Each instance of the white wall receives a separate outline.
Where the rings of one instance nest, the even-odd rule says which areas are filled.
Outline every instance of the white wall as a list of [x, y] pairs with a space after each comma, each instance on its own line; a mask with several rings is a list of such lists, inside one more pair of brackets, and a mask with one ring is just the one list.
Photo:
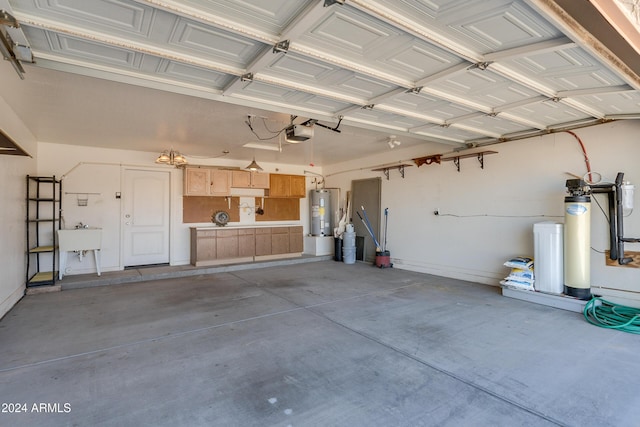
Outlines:
[[[123, 192], [121, 179], [122, 171], [127, 168], [171, 171], [171, 196], [170, 265], [190, 264], [189, 226], [210, 226], [212, 223], [191, 224], [182, 224], [183, 170], [167, 166], [161, 166], [154, 163], [159, 153], [153, 153], [45, 143], [39, 143], [38, 174], [63, 176], [63, 193], [101, 193], [97, 196], [89, 195], [88, 207], [78, 206], [76, 195], [63, 195], [63, 228], [73, 228], [79, 222], [103, 229], [103, 244], [101, 266], [103, 271], [116, 271], [122, 269], [120, 236], [121, 212], [120, 199], [116, 199], [115, 192]], [[70, 255], [67, 264], [66, 274], [72, 275], [96, 272], [95, 263], [92, 256], [84, 257], [81, 262], [76, 256]], [[287, 173], [303, 175], [305, 169], [317, 171], [317, 169], [299, 166], [284, 166], [259, 162], [266, 173]], [[224, 159], [200, 159], [190, 158], [191, 164], [245, 167], [250, 161], [236, 161]], [[309, 227], [307, 219], [309, 209], [307, 199], [302, 199], [301, 204], [301, 220], [285, 222], [303, 225], [306, 234]], [[257, 190], [236, 190], [233, 194], [241, 196], [241, 207], [252, 202]], [[241, 210], [240, 225], [256, 224], [253, 211]], [[307, 187], [311, 189], [311, 182], [314, 177], [310, 174], [307, 179]]]
[[[501, 265], [509, 258], [518, 255], [533, 255], [533, 224], [545, 220], [563, 221], [563, 203], [566, 192], [565, 182], [569, 177], [565, 172], [582, 175], [587, 171], [579, 143], [567, 132], [487, 147], [499, 153], [486, 156], [484, 171], [475, 158], [461, 160], [461, 171], [457, 172], [452, 162], [408, 167], [403, 180], [395, 169], [390, 172], [390, 181], [383, 177], [382, 188], [382, 209], [389, 207], [388, 228], [388, 245], [395, 267], [495, 285], [510, 271]], [[640, 182], [640, 158], [640, 121], [626, 121], [575, 130], [585, 144], [593, 170], [612, 180], [619, 171], [625, 173], [625, 179], [636, 184], [635, 205], [639, 204]], [[427, 145], [419, 150], [391, 150], [384, 156], [365, 158], [358, 161], [324, 168], [328, 186], [349, 189], [352, 180], [380, 176], [381, 172], [370, 172], [371, 168], [382, 165], [418, 157], [449, 151]], [[605, 287], [597, 291], [614, 300], [618, 297], [630, 298], [640, 303], [640, 269], [625, 267], [605, 267], [605, 255], [591, 251], [591, 271], [592, 287]], [[592, 202], [592, 247], [600, 252], [608, 249], [608, 223], [596, 204]], [[640, 206], [635, 213], [625, 219], [625, 237], [640, 237]], [[640, 251], [640, 244], [627, 244], [625, 250]], [[601, 195], [596, 197], [606, 211], [606, 199]], [[433, 214], [435, 208], [441, 212], [440, 217]], [[612, 289], [628, 291], [623, 294]]]
[[[569, 134], [561, 133], [488, 147], [500, 153], [485, 157], [485, 170], [480, 169], [477, 159], [463, 159], [459, 174], [452, 163], [407, 167], [404, 180], [395, 169], [391, 171], [391, 180], [382, 180], [382, 208], [389, 207], [388, 245], [395, 267], [469, 280], [494, 285], [509, 272], [502, 263], [513, 255], [533, 255], [532, 224], [544, 220], [563, 220], [566, 172], [583, 175], [586, 171], [583, 156], [576, 140]], [[167, 170], [154, 164], [157, 153], [102, 149], [36, 142], [33, 137], [0, 98], [0, 126], [32, 153], [37, 153], [37, 174], [65, 176], [64, 192], [84, 191], [102, 193], [99, 197], [91, 196], [87, 207], [77, 207], [75, 196], [67, 195], [64, 199], [64, 215], [67, 227], [71, 228], [79, 221], [106, 229], [102, 264], [105, 271], [121, 269], [119, 234], [120, 207], [114, 193], [121, 190], [121, 171], [126, 165]], [[24, 293], [24, 180], [26, 174], [35, 172], [34, 159], [0, 156], [1, 199], [0, 219], [4, 223], [0, 265], [6, 273], [0, 283], [0, 315], [4, 314]], [[612, 180], [619, 170], [639, 188], [634, 200], [638, 206], [640, 187], [640, 144], [635, 140], [640, 131], [640, 122], [627, 121], [576, 130], [586, 146], [593, 170]], [[381, 176], [369, 170], [373, 167], [446, 151], [440, 146], [426, 144], [418, 149], [390, 150], [387, 154], [324, 168], [262, 164], [266, 172], [303, 174], [305, 169], [324, 174], [327, 178], [326, 187], [341, 188], [343, 196], [350, 188], [351, 180]], [[592, 286], [611, 299], [640, 299], [631, 293], [640, 293], [640, 269], [621, 267], [606, 267], [603, 254], [592, 252]], [[174, 266], [189, 262], [189, 227], [202, 224], [181, 224], [182, 171], [171, 168], [172, 173], [172, 238], [171, 262]], [[597, 206], [592, 204], [592, 246], [601, 252], [608, 248], [608, 226]], [[625, 220], [625, 236], [640, 237], [640, 208]], [[71, 275], [95, 271], [91, 257], [86, 257], [82, 264], [70, 260]], [[244, 167], [246, 163], [222, 159], [198, 160], [192, 159], [192, 163]], [[301, 224], [308, 233], [308, 200], [301, 200]], [[626, 244], [626, 250], [640, 251], [640, 244]], [[308, 175], [307, 188], [312, 188], [314, 176]], [[242, 218], [242, 223], [250, 223], [251, 219]], [[604, 197], [596, 196], [604, 206]], [[432, 215], [439, 208], [440, 216]]]
[[[0, 281], [0, 318], [4, 316], [13, 305], [24, 295], [26, 275], [26, 264], [25, 260], [26, 248], [26, 207], [25, 203], [26, 193], [26, 175], [36, 173], [36, 162], [33, 158], [20, 156], [6, 155], [0, 155], [0, 224], [2, 224], [0, 243], [0, 270], [2, 274]], [[32, 156], [37, 156], [37, 147], [35, 138], [2, 98], [0, 98], [0, 129]]]

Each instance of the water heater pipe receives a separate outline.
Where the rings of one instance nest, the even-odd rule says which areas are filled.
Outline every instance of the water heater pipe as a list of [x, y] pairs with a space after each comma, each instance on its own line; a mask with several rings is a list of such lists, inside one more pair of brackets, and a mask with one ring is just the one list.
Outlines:
[[[305, 170], [303, 170], [303, 173], [306, 174], [311, 174], [322, 178], [322, 181], [318, 183], [321, 184], [323, 190], [325, 187], [325, 177], [322, 175], [311, 171]], [[318, 182], [316, 182], [316, 188], [317, 190], [317, 186]]]
[[592, 183], [592, 179], [591, 168], [589, 158], [586, 152], [586, 149], [582, 141], [579, 136], [575, 133], [569, 130], [565, 130], [564, 132], [571, 134], [577, 140], [581, 147], [584, 157], [587, 170], [589, 177], [589, 181], [590, 185]]

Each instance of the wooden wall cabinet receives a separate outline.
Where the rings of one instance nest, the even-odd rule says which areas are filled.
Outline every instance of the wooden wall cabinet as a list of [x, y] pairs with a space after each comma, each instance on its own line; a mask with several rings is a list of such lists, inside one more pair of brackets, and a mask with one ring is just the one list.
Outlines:
[[226, 196], [230, 195], [231, 183], [231, 176], [230, 171], [226, 170], [211, 169], [211, 179], [210, 194], [208, 195], [215, 196]]
[[274, 174], [270, 174], [269, 177], [270, 184], [269, 185], [269, 197], [281, 197], [302, 198], [306, 197], [306, 181], [304, 176], [300, 175]]
[[305, 198], [306, 196], [306, 180], [304, 176], [296, 175], [290, 175], [291, 183], [290, 197]]
[[246, 188], [269, 189], [269, 173], [262, 173], [254, 171], [236, 170], [231, 171], [232, 180], [231, 187], [236, 188]]
[[210, 170], [203, 168], [187, 168], [184, 169], [184, 196], [198, 196], [209, 195], [210, 177]]
[[229, 170], [223, 170], [211, 168], [197, 167], [186, 167], [184, 170], [184, 196], [226, 196], [230, 195], [231, 181], [231, 175]]
[[289, 197], [291, 189], [291, 183], [289, 175], [277, 174], [270, 174], [270, 178], [269, 197]]
[[266, 173], [257, 172], [251, 171], [251, 188], [265, 189], [269, 189], [270, 183], [270, 174]]
[[231, 172], [232, 176], [232, 181], [231, 186], [234, 188], [250, 188], [251, 182], [251, 174], [249, 171], [241, 170], [234, 170]]

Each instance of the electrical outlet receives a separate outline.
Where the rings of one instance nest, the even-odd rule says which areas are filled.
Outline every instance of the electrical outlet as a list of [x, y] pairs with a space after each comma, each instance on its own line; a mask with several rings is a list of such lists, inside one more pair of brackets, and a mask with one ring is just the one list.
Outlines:
[[434, 215], [438, 216], [439, 214], [439, 210], [437, 209], [435, 209], [433, 213], [434, 213]]

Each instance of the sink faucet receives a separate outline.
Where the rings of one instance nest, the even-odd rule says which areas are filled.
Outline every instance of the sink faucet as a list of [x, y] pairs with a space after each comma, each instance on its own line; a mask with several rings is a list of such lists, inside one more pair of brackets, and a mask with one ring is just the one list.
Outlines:
[[87, 229], [90, 227], [86, 224], [84, 224], [81, 222], [79, 223], [74, 227], [77, 229]]

